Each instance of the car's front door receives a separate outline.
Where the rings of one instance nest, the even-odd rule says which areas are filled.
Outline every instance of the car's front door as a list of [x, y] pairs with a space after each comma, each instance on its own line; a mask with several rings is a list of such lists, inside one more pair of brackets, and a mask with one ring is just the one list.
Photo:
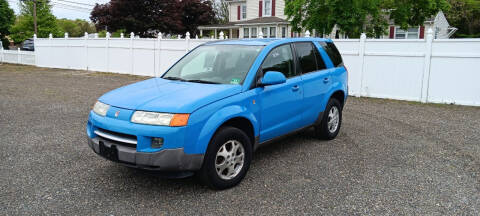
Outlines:
[[296, 74], [294, 57], [290, 43], [274, 48], [266, 57], [260, 68], [260, 77], [268, 71], [277, 71], [283, 73], [287, 79], [286, 83], [262, 87], [259, 97], [261, 108], [261, 113], [260, 142], [269, 140], [295, 130], [299, 128], [301, 119], [303, 93], [301, 77]]

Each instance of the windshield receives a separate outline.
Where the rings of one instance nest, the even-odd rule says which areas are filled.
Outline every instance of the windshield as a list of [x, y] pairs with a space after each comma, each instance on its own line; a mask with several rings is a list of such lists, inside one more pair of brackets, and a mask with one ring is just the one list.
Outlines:
[[195, 49], [182, 59], [163, 75], [162, 78], [166, 79], [193, 82], [223, 84], [242, 84], [250, 68], [258, 54], [262, 50], [263, 46], [228, 45], [205, 45]]

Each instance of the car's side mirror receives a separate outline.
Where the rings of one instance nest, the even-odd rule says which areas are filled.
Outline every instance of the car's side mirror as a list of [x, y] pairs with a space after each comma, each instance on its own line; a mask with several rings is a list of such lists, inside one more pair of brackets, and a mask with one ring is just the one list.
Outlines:
[[260, 82], [260, 85], [263, 86], [273, 85], [285, 83], [286, 82], [286, 78], [283, 73], [275, 71], [269, 71], [267, 72], [266, 72]]

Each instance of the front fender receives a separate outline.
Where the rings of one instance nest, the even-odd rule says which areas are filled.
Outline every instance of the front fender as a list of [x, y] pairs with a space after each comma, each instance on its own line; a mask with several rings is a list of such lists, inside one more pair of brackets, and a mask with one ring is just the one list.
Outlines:
[[248, 109], [239, 105], [231, 105], [233, 106], [228, 106], [221, 109], [216, 112], [205, 122], [204, 126], [198, 136], [197, 146], [199, 150], [203, 150], [203, 154], [205, 152], [211, 139], [219, 127], [226, 122], [231, 119], [241, 117], [249, 120], [253, 127], [255, 136], [257, 136], [259, 132], [258, 123], [257, 119], [254, 114], [249, 112]]

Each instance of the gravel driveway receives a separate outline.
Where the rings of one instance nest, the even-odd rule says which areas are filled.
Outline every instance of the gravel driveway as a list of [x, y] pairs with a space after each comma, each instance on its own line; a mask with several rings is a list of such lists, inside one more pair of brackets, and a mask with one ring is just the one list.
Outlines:
[[255, 154], [249, 173], [239, 186], [225, 191], [213, 191], [201, 185], [193, 178], [174, 180], [163, 179], [104, 160], [93, 153], [86, 143], [85, 125], [88, 113], [96, 99], [109, 90], [143, 79], [135, 76], [40, 68], [5, 64], [0, 66], [0, 215], [75, 214], [81, 215], [182, 214], [190, 215], [219, 214], [223, 215], [240, 214], [297, 214], [358, 215], [362, 214], [393, 215], [480, 215], [480, 108], [445, 105], [428, 105], [406, 102], [350, 97], [347, 103], [341, 132], [335, 141], [320, 141], [313, 138], [312, 131], [307, 131], [262, 148]]

